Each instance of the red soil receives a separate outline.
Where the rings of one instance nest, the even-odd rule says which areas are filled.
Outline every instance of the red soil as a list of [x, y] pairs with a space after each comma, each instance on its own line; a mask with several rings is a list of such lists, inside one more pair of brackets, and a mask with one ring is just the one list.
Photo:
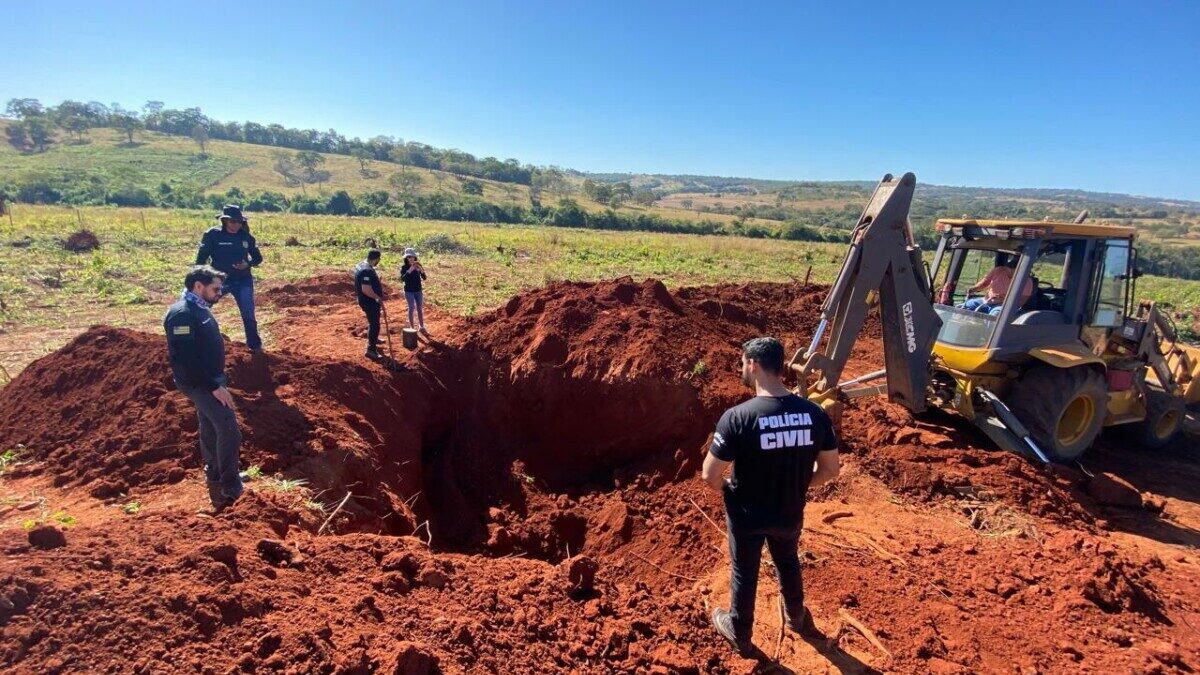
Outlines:
[[[246, 437], [242, 461], [307, 481], [326, 503], [354, 495], [327, 532], [297, 494], [256, 490], [217, 518], [194, 513], [202, 502], [192, 408], [170, 385], [161, 336], [100, 327], [32, 365], [0, 393], [0, 448], [23, 443], [31, 462], [9, 469], [2, 496], [17, 491], [19, 504], [0, 507], [0, 666], [19, 672], [101, 671], [478, 672], [749, 672], [769, 662], [738, 658], [711, 632], [706, 613], [728, 596], [720, 500], [694, 477], [719, 411], [747, 396], [735, 373], [740, 342], [759, 334], [777, 334], [794, 350], [810, 337], [824, 290], [762, 284], [667, 291], [658, 281], [555, 284], [523, 294], [491, 313], [465, 319], [428, 312], [434, 338], [397, 357], [396, 371], [361, 359], [363, 321], [346, 280], [332, 275], [262, 293], [284, 316], [271, 328], [279, 347], [260, 357], [232, 344], [228, 370]], [[1112, 468], [1150, 495], [1151, 510], [1109, 509], [1088, 497], [1081, 473], [1043, 470], [996, 450], [960, 420], [938, 413], [919, 420], [886, 401], [850, 405], [843, 420], [844, 476], [812, 496], [804, 540], [808, 597], [819, 625], [833, 633], [845, 610], [873, 629], [892, 654], [889, 658], [852, 631], [841, 637], [839, 651], [780, 636], [773, 581], [761, 583], [756, 642], [783, 667], [801, 671], [973, 672], [1003, 670], [1186, 671], [1200, 662], [1195, 571], [1197, 470], [1182, 446], [1151, 462], [1131, 462], [1116, 448], [1101, 448], [1094, 468]], [[63, 547], [34, 547], [18, 525], [33, 491], [78, 518]], [[846, 375], [879, 368], [879, 325], [871, 323]], [[136, 517], [116, 508], [132, 498], [146, 505]], [[1159, 479], [1161, 467], [1185, 481]]]

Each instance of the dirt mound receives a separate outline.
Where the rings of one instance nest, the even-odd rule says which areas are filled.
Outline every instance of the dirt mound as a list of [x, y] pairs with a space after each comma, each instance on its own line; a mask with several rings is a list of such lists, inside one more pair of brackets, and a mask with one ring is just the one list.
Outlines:
[[[576, 558], [558, 567], [523, 559], [492, 559], [432, 553], [413, 539], [367, 535], [294, 539], [303, 565], [280, 565], [261, 543], [275, 535], [253, 523], [173, 518], [169, 526], [137, 519], [124, 537], [99, 532], [77, 537], [65, 553], [48, 552], [40, 577], [23, 570], [0, 576], [0, 594], [20, 616], [1, 622], [0, 664], [21, 667], [42, 663], [40, 670], [218, 671], [371, 672], [480, 672], [532, 673], [567, 670], [574, 664], [591, 663], [594, 670], [644, 672], [671, 660], [662, 647], [678, 640], [692, 646], [678, 661], [693, 669], [730, 662], [727, 651], [709, 637], [704, 611], [691, 593], [655, 593], [643, 584], [616, 584], [619, 578], [593, 561]], [[87, 592], [81, 583], [94, 584], [123, 579], [106, 594]], [[132, 660], [123, 645], [146, 645]], [[136, 543], [143, 539], [155, 541], [153, 549]]]
[[91, 230], [83, 229], [70, 234], [62, 243], [63, 248], [72, 252], [89, 252], [99, 248], [101, 244], [99, 238]]
[[[256, 489], [218, 517], [200, 518], [188, 507], [121, 519], [116, 527], [73, 527], [63, 548], [35, 549], [26, 534], [0, 534], [1, 551], [16, 564], [0, 578], [0, 665], [43, 671], [80, 669], [277, 670], [304, 672], [750, 672], [765, 665], [734, 656], [713, 634], [707, 619], [728, 573], [719, 496], [694, 479], [718, 413], [747, 395], [736, 376], [741, 341], [773, 333], [794, 350], [811, 338], [824, 289], [774, 284], [669, 290], [656, 280], [555, 284], [516, 296], [496, 311], [469, 318], [439, 318], [434, 332], [447, 336], [402, 355], [398, 372], [361, 359], [359, 342], [339, 353], [331, 343], [351, 341], [362, 322], [348, 274], [324, 276], [262, 293], [286, 316], [273, 329], [284, 347], [262, 356], [229, 344], [231, 384], [246, 437], [243, 462], [304, 480], [328, 503], [353, 494], [328, 533], [316, 536], [324, 517], [297, 503], [297, 497]], [[865, 399], [848, 406], [841, 427], [847, 467], [839, 484], [813, 493], [805, 538], [806, 581], [820, 626], [830, 628], [841, 609], [871, 625], [893, 654], [885, 660], [866, 641], [844, 636], [844, 653], [827, 661], [780, 631], [771, 583], [760, 583], [759, 644], [795, 656], [800, 672], [836, 665], [846, 671], [975, 672], [1021, 667], [1046, 672], [1088, 666], [1098, 670], [1176, 669], [1197, 650], [1168, 642], [1151, 648], [1150, 635], [1184, 635], [1192, 576], [1169, 576], [1158, 557], [1126, 554], [1108, 543], [1078, 474], [1044, 470], [997, 450], [962, 421], [939, 413], [916, 418], [897, 405]], [[63, 349], [36, 362], [0, 393], [0, 447], [23, 442], [35, 461], [8, 469], [18, 481], [53, 475], [53, 482], [106, 500], [124, 493], [180, 495], [196, 477], [195, 420], [191, 406], [171, 385], [161, 336], [94, 327]], [[880, 367], [879, 322], [872, 318], [846, 372], [852, 376]]]
[[[97, 498], [113, 498], [148, 486], [178, 482], [200, 465], [195, 447], [198, 423], [191, 403], [174, 388], [162, 337], [127, 330], [95, 326], [58, 351], [33, 363], [0, 392], [0, 446], [25, 445], [34, 464], [16, 468], [16, 474], [35, 472], [51, 473], [55, 485], [82, 487]], [[395, 514], [392, 527], [399, 531], [415, 525], [404, 502], [421, 489], [419, 458], [424, 435], [444, 425], [429, 396], [408, 398], [405, 390], [430, 388], [418, 375], [382, 379], [363, 365], [321, 361], [295, 354], [253, 355], [241, 345], [227, 344], [229, 387], [235, 398], [244, 437], [242, 466], [259, 465], [265, 473], [288, 472], [300, 475], [318, 488], [341, 492], [346, 485], [370, 481], [367, 493], [377, 512]], [[396, 416], [394, 402], [405, 400], [404, 415]]]
[[264, 303], [284, 307], [318, 306], [344, 302], [355, 298], [353, 276], [349, 270], [344, 275], [328, 274], [298, 282], [274, 287], [264, 291], [258, 295], [258, 300]]
[[898, 492], [926, 501], [966, 499], [1003, 502], [1039, 517], [1086, 526], [1095, 520], [1086, 506], [1093, 503], [1082, 488], [1086, 477], [1066, 467], [1042, 468], [1019, 456], [993, 449], [984, 435], [948, 413], [932, 410], [919, 420], [902, 406], [879, 399], [863, 399], [847, 409], [843, 422], [844, 447], [848, 451], [861, 454], [863, 467]]

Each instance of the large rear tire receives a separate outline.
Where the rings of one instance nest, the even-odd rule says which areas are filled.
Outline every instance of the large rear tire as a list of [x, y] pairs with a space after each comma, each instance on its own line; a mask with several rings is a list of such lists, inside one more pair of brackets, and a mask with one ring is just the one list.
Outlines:
[[1147, 389], [1147, 417], [1141, 422], [1130, 425], [1135, 442], [1143, 448], [1153, 450], [1165, 447], [1175, 438], [1182, 428], [1185, 415], [1185, 406], [1183, 400], [1156, 389]]
[[1064, 463], [1074, 461], [1092, 445], [1101, 431], [1107, 408], [1107, 389], [1104, 377], [1099, 370], [1087, 367], [1060, 368], [1038, 364], [1029, 369], [1013, 384], [1008, 404], [1017, 417], [1028, 429], [1035, 440], [1051, 459]]

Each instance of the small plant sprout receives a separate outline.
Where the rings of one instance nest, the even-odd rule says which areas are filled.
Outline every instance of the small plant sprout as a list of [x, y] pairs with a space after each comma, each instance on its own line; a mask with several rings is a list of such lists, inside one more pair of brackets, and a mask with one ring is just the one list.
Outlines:
[[708, 372], [708, 366], [704, 360], [698, 360], [694, 365], [692, 369], [692, 375], [696, 377], [701, 377]]
[[327, 507], [323, 502], [313, 499], [306, 499], [304, 502], [304, 507], [309, 510], [322, 515], [326, 515]]
[[133, 500], [125, 504], [121, 509], [127, 514], [132, 515], [136, 515], [140, 510], [141, 506], [141, 502], [137, 500]]
[[262, 468], [257, 465], [252, 465], [245, 472], [247, 479], [252, 480], [256, 480], [260, 478], [262, 474]]
[[0, 453], [0, 476], [9, 468], [17, 464], [19, 459], [26, 449], [24, 445], [19, 444], [12, 448], [9, 448]]

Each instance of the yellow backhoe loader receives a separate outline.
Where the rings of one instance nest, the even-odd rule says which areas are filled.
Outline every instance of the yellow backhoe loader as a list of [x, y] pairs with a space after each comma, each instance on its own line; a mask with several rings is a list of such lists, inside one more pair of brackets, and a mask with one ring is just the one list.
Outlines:
[[[854, 230], [844, 264], [822, 307], [822, 318], [809, 346], [796, 352], [789, 367], [797, 374], [799, 392], [837, 412], [842, 402], [859, 396], [883, 393], [918, 414], [931, 406], [955, 410], [982, 428], [999, 446], [1050, 462], [1072, 463], [1095, 442], [1103, 427], [1122, 426], [1138, 444], [1153, 448], [1168, 444], [1182, 428], [1186, 405], [1200, 401], [1200, 349], [1180, 343], [1169, 319], [1151, 302], [1135, 303], [1137, 271], [1134, 228], [1084, 223], [1086, 212], [1075, 222], [937, 220], [938, 245], [928, 265], [913, 237], [908, 215], [917, 180], [910, 172], [899, 178], [884, 176]], [[842, 382], [843, 370], [869, 311], [877, 306], [883, 323], [885, 369]]]

